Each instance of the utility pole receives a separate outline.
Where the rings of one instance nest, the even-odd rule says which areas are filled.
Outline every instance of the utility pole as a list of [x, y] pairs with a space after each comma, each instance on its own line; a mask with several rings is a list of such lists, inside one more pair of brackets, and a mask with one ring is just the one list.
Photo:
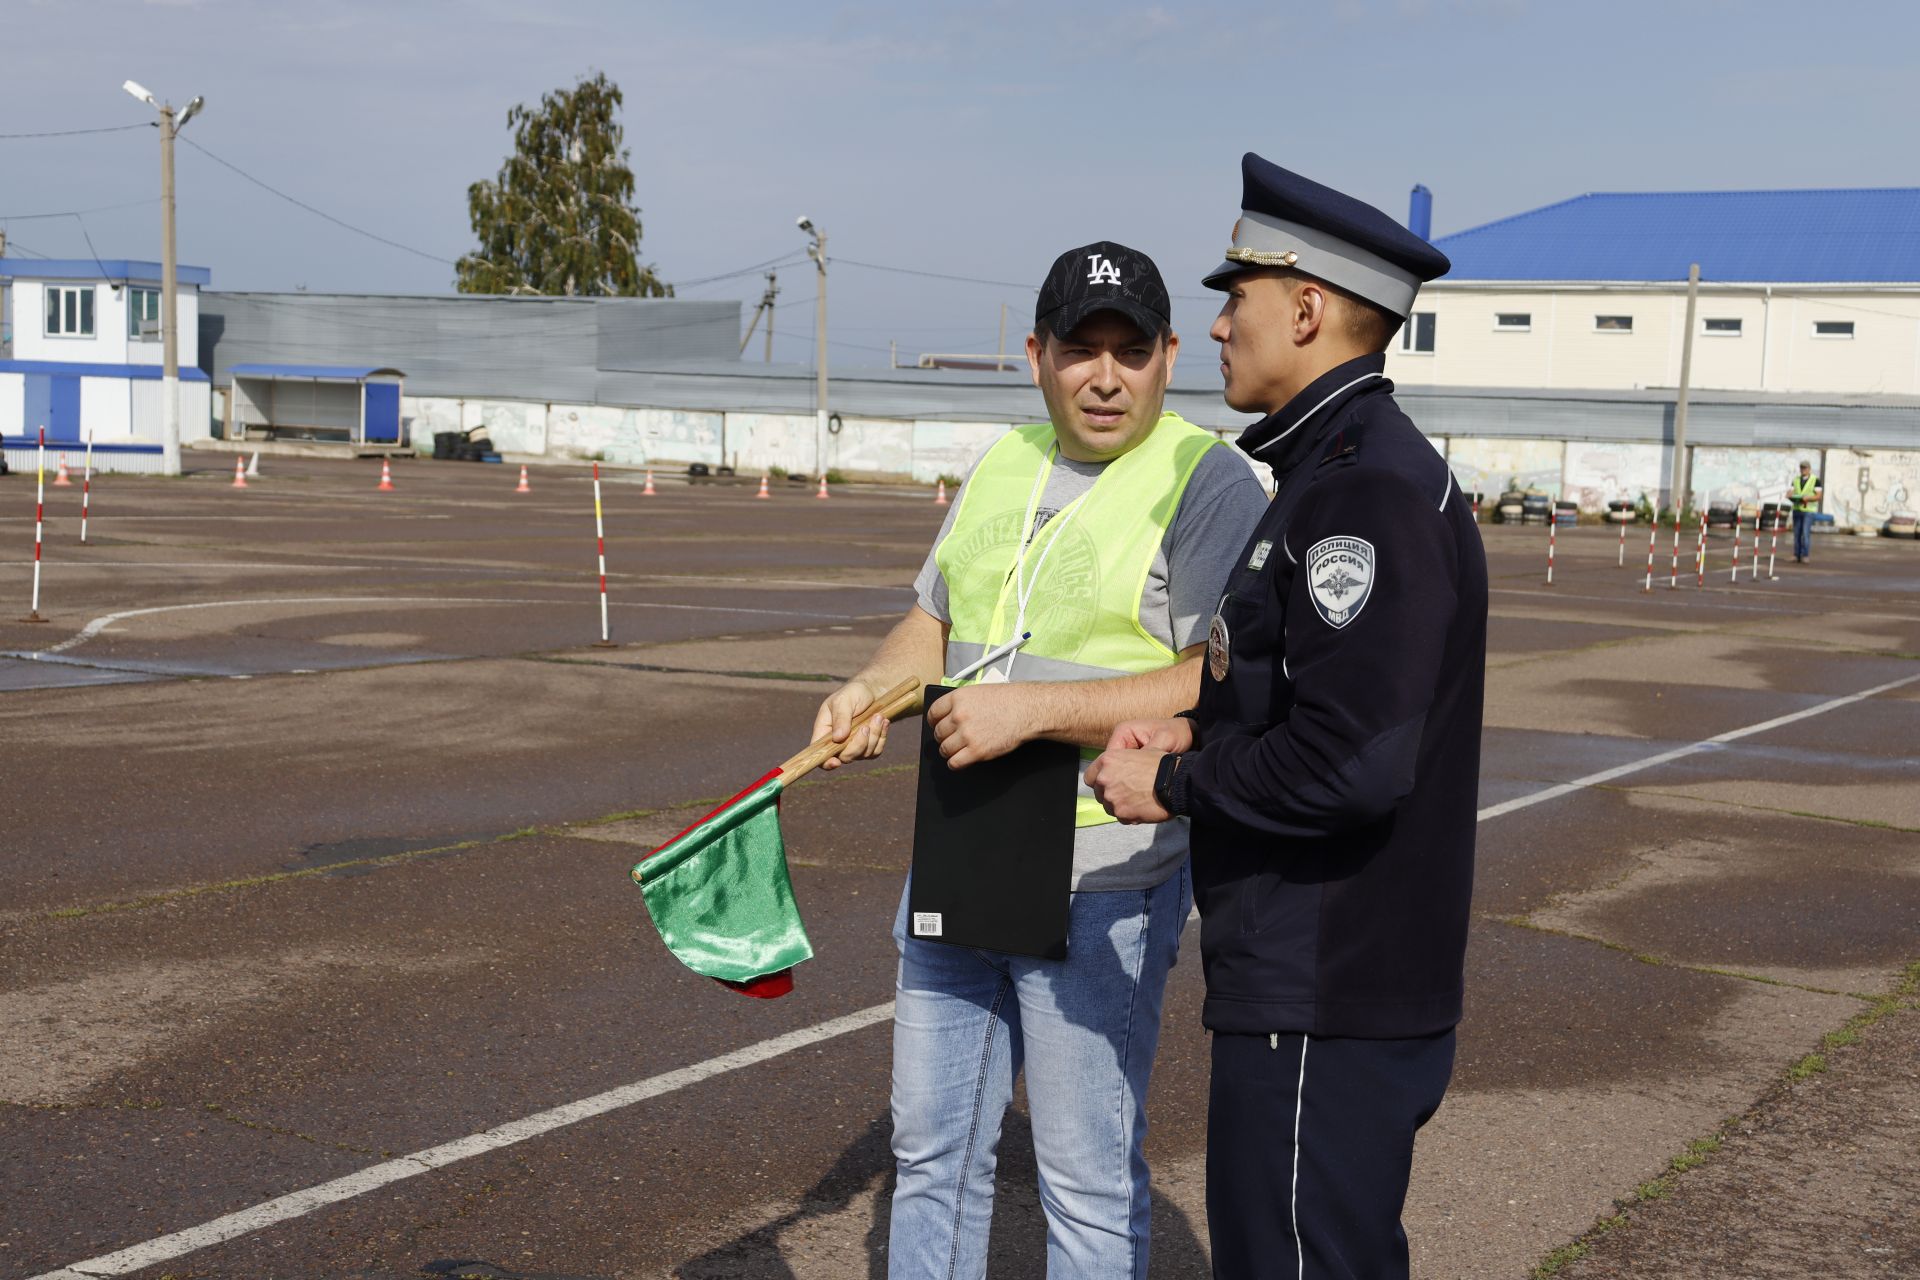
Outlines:
[[772, 355], [774, 302], [777, 296], [776, 273], [769, 272], [767, 276], [767, 288], [758, 304], [742, 341], [740, 350], [743, 354], [764, 312], [767, 322], [765, 336], [765, 361], [770, 364]]
[[825, 441], [829, 416], [827, 338], [827, 275], [826, 236], [807, 217], [803, 216], [796, 222], [800, 230], [810, 235], [811, 239], [807, 253], [817, 266], [816, 366], [816, 475], [824, 476]]
[[1700, 264], [1692, 263], [1689, 269], [1681, 361], [1677, 392], [1674, 425], [1674, 452], [1672, 465], [1673, 493], [1671, 504], [1676, 514], [1682, 510], [1689, 496], [1690, 477], [1688, 473], [1685, 437], [1698, 286], [1700, 278]]
[[158, 111], [161, 144], [162, 238], [161, 322], [163, 345], [162, 448], [162, 472], [173, 477], [181, 474], [177, 293], [177, 265], [175, 216], [174, 143], [177, 131], [204, 106], [204, 99], [196, 95], [177, 116], [170, 103], [159, 103], [152, 94], [131, 79], [122, 86], [131, 95], [153, 107]]

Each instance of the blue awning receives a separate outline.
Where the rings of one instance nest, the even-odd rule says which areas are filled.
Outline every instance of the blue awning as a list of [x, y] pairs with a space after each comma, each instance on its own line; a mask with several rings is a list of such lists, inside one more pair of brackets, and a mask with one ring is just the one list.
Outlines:
[[335, 366], [261, 363], [232, 365], [227, 372], [233, 377], [280, 379], [300, 379], [334, 381], [360, 381], [379, 376], [403, 377], [401, 371], [392, 368], [372, 366]]

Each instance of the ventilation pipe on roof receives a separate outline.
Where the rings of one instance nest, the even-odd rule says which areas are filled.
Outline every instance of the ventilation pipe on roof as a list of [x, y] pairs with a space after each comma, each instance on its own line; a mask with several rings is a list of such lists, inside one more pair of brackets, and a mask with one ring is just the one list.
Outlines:
[[1423, 184], [1416, 184], [1411, 190], [1408, 223], [1408, 227], [1411, 232], [1423, 239], [1431, 239], [1432, 192]]

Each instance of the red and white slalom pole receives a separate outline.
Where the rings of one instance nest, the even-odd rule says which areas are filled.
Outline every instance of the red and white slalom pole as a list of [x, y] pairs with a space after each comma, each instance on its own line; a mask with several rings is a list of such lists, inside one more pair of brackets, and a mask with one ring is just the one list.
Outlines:
[[1659, 527], [1657, 514], [1656, 510], [1650, 523], [1650, 533], [1645, 583], [1643, 587], [1643, 592], [1650, 592]]
[[87, 544], [87, 534], [90, 504], [91, 459], [94, 435], [90, 427], [87, 437], [83, 478], [83, 491], [82, 516], [79, 541], [83, 545]]
[[1553, 576], [1558, 519], [1557, 514], [1557, 508], [1550, 513], [1549, 524], [1550, 533], [1547, 560], [1546, 585], [1551, 586], [1553, 582]]
[[1730, 583], [1737, 583], [1741, 532], [1741, 524], [1736, 505], [1735, 512], [1735, 521], [1733, 527], [1732, 565], [1730, 573]]
[[1697, 588], [1704, 588], [1704, 578], [1706, 558], [1706, 516], [1703, 510], [1699, 516], [1699, 523], [1696, 553], [1696, 562]]
[[1750, 581], [1757, 581], [1759, 564], [1758, 551], [1761, 533], [1761, 514], [1756, 510], [1754, 530], [1752, 565], [1750, 571]]
[[1672, 542], [1669, 589], [1677, 589], [1678, 554], [1680, 542], [1682, 518], [1682, 513], [1676, 507]]
[[1620, 521], [1618, 555], [1618, 567], [1624, 567], [1625, 535], [1628, 521]]
[[40, 615], [37, 608], [40, 591], [44, 509], [45, 467], [45, 426], [40, 425], [38, 435], [35, 536], [31, 612], [21, 621], [28, 623], [44, 623], [49, 620]]
[[593, 483], [599, 577], [601, 636], [595, 647], [614, 647], [610, 639], [607, 587], [604, 542], [604, 529], [599, 468], [596, 461], [593, 465]]
[[1778, 580], [1775, 571], [1775, 560], [1777, 553], [1778, 536], [1781, 528], [1781, 509], [1776, 504], [1775, 519], [1773, 525], [1768, 564], [1769, 581]]

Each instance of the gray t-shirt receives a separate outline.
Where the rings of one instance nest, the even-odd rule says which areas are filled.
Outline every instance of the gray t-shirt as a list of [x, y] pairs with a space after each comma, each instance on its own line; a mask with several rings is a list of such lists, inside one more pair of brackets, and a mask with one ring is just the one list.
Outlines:
[[[1234, 563], [1267, 505], [1268, 495], [1242, 454], [1229, 446], [1209, 449], [1195, 469], [1151, 567], [1142, 595], [1140, 619], [1151, 636], [1176, 652], [1203, 643]], [[1185, 819], [1157, 825], [1103, 824], [1076, 830], [1072, 885], [1075, 891], [1142, 890], [1161, 884], [1188, 853]], [[1078, 462], [1058, 456], [1039, 501], [1032, 534], [1036, 535], [1062, 508], [1092, 488], [1106, 464]], [[947, 584], [931, 550], [915, 582], [920, 607], [943, 622], [951, 622]], [[947, 538], [961, 504], [957, 495], [934, 544], [935, 550]], [[1013, 679], [1022, 678], [1016, 659]]]

